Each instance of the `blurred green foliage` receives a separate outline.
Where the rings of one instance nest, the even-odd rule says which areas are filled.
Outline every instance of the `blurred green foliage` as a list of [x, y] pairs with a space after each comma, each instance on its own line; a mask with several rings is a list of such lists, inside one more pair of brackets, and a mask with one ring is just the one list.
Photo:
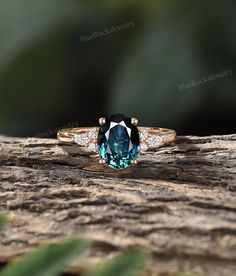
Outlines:
[[[89, 247], [89, 242], [84, 240], [76, 239], [72, 239], [70, 240], [62, 241], [59, 243], [49, 244], [41, 246], [35, 251], [30, 253], [19, 260], [9, 264], [0, 272], [0, 276], [54, 276], [61, 275], [66, 266], [72, 262], [77, 257], [86, 251]], [[102, 268], [95, 268], [85, 275], [92, 276], [130, 276], [135, 275], [144, 269], [144, 266], [148, 259], [149, 255], [143, 250], [137, 249], [135, 250], [130, 250], [119, 255], [107, 264], [104, 264]], [[0, 223], [2, 218], [0, 216]]]
[[[234, 128], [235, 106], [236, 99], [234, 74], [236, 41], [235, 28], [235, 1], [224, 2], [206, 1], [200, 0], [196, 2], [184, 0], [168, 2], [163, 0], [155, 1], [114, 0], [110, 1], [60, 0], [43, 0], [36, 2], [29, 0], [0, 0], [0, 133], [24, 136], [31, 135], [78, 121], [83, 125], [97, 124], [97, 117], [117, 112], [122, 112], [138, 117], [143, 124], [171, 127], [183, 132], [208, 133], [232, 132]], [[200, 85], [180, 92], [177, 85], [219, 73], [224, 69], [233, 71], [233, 75]], [[126, 22], [134, 22], [134, 27], [130, 28], [82, 43], [81, 37], [115, 26], [121, 25]]]
[[45, 245], [41, 247], [34, 252], [29, 254], [21, 260], [10, 264], [0, 273], [1, 276], [29, 276], [27, 275], [36, 276], [58, 276], [65, 267], [68, 264], [76, 257], [82, 253], [88, 248], [89, 244], [88, 242], [83, 240], [74, 239], [55, 244]]
[[[134, 49], [117, 76], [111, 98], [111, 105], [113, 110], [120, 110], [125, 113], [129, 112], [143, 119], [144, 124], [156, 124], [157, 120], [160, 124], [170, 127], [174, 124], [181, 126], [190, 119], [196, 117], [199, 112], [204, 112], [205, 121], [201, 122], [207, 125], [207, 116], [215, 117], [212, 123], [219, 118], [218, 123], [221, 123], [220, 117], [225, 117], [220, 111], [229, 110], [235, 115], [236, 93], [235, 95], [236, 79], [229, 74], [223, 78], [180, 91], [177, 86], [182, 83], [186, 83], [219, 73], [228, 69], [234, 71], [236, 52], [235, 44], [236, 32], [234, 26], [235, 3], [228, 4], [212, 1], [178, 1], [178, 3], [173, 3], [156, 18], [153, 17], [143, 33], [139, 37]], [[195, 124], [200, 123], [196, 120]], [[209, 125], [205, 127], [212, 128]]]
[[[20, 260], [8, 264], [5, 268], [0, 271], [0, 276], [25, 276], [29, 275], [34, 276], [55, 276], [60, 275], [67, 265], [71, 263], [74, 259], [89, 249], [90, 242], [86, 240], [76, 239], [69, 239], [57, 243], [41, 245], [40, 247], [33, 252], [29, 253]], [[149, 254], [142, 249], [133, 249], [120, 254], [111, 261], [101, 267], [96, 267], [85, 274], [88, 276], [133, 276], [143, 270], [145, 265], [149, 258]], [[0, 231], [2, 230], [6, 222], [6, 218], [0, 213]]]
[[130, 250], [121, 254], [115, 258], [109, 263], [105, 264], [102, 268], [98, 268], [91, 272], [86, 275], [89, 276], [132, 276], [137, 275], [137, 272], [139, 272], [143, 270], [144, 266], [147, 261], [149, 257], [149, 256], [146, 251], [140, 250]]

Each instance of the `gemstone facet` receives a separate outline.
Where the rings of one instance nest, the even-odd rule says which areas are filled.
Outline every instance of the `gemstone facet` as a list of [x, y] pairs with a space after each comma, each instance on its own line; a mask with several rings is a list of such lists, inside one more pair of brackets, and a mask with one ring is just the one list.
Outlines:
[[114, 169], [125, 169], [131, 164], [132, 160], [134, 160], [138, 157], [138, 153], [140, 148], [140, 144], [139, 133], [137, 126], [131, 123], [131, 118], [121, 114], [115, 114], [108, 119], [104, 125], [100, 126], [98, 137], [98, 148], [100, 157], [105, 161], [108, 166]]

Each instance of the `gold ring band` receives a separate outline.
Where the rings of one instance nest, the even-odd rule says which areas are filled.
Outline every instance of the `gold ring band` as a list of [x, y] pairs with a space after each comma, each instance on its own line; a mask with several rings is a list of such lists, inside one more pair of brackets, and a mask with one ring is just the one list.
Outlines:
[[176, 137], [176, 132], [171, 129], [155, 127], [137, 127], [138, 121], [136, 118], [130, 118], [122, 114], [116, 114], [111, 116], [108, 120], [103, 117], [99, 119], [100, 127], [84, 127], [68, 128], [60, 130], [57, 135], [59, 141], [66, 142], [75, 142], [78, 146], [85, 147], [92, 151], [98, 152], [101, 158], [100, 162], [105, 163], [110, 167], [114, 169], [122, 169], [126, 168], [131, 164], [137, 164], [137, 158], [140, 152], [144, 152], [149, 149], [159, 148], [159, 147], [175, 141]]
[[[151, 146], [151, 145], [147, 148], [153, 148], [163, 146], [175, 141], [176, 139], [176, 133], [174, 130], [165, 128], [153, 127], [138, 127], [141, 138], [141, 143], [147, 141], [148, 137], [145, 137], [145, 132], [149, 137], [154, 136], [161, 138], [161, 143], [156, 146]], [[79, 135], [87, 135], [93, 131], [98, 133], [100, 128], [96, 127], [78, 127], [76, 128], [69, 128], [63, 129], [58, 131], [57, 136], [58, 140], [62, 142], [67, 142], [71, 143], [76, 141], [73, 139]], [[94, 143], [94, 139], [90, 139], [93, 140]]]

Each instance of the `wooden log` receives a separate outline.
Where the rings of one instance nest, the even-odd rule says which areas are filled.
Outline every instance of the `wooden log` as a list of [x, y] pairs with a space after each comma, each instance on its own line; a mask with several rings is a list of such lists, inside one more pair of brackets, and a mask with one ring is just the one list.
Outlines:
[[93, 246], [83, 259], [79, 259], [68, 269], [72, 274], [80, 268], [84, 270], [111, 258], [122, 250], [140, 245], [151, 251], [152, 257], [144, 275], [170, 275], [176, 272], [187, 271], [194, 272], [198, 275], [236, 275], [236, 134], [219, 136], [199, 137], [192, 136], [178, 137], [175, 144], [145, 153], [141, 156], [137, 166], [121, 171], [114, 171], [99, 164], [96, 156], [72, 144], [61, 144], [53, 139], [27, 138], [12, 138], [0, 136], [0, 212], [5, 213], [9, 221], [7, 227], [0, 236], [0, 261], [2, 265], [34, 248], [43, 241], [52, 241], [62, 237], [73, 235], [87, 238], [93, 241]]

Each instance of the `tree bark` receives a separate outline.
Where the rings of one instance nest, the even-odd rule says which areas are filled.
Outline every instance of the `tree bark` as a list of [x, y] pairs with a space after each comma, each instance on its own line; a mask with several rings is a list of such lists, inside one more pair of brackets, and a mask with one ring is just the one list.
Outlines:
[[199, 137], [192, 136], [178, 137], [175, 144], [147, 152], [140, 157], [138, 165], [122, 171], [114, 171], [98, 163], [97, 157], [75, 145], [60, 143], [53, 139], [27, 138], [12, 138], [0, 136], [0, 211], [8, 216], [8, 225], [0, 236], [0, 261], [2, 265], [36, 247], [39, 243], [73, 235], [87, 238], [93, 241], [92, 249], [83, 257], [78, 259], [68, 270], [73, 275], [79, 269], [84, 270], [109, 259], [124, 249], [142, 246], [151, 251], [151, 259], [143, 275], [170, 275], [176, 272], [188, 271], [201, 275], [236, 275], [236, 134], [219, 136]]

